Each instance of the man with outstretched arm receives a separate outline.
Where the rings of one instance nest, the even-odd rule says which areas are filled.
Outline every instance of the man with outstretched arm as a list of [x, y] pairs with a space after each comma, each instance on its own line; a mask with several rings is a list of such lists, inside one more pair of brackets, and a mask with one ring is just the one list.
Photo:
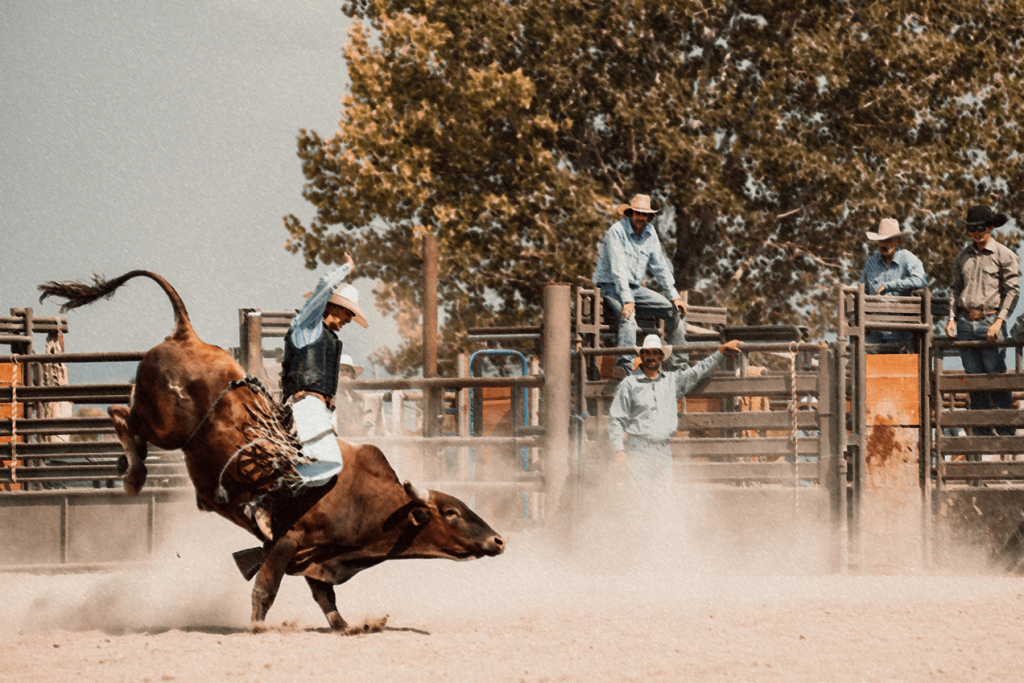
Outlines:
[[663, 344], [657, 335], [648, 335], [636, 353], [641, 358], [641, 366], [617, 386], [609, 413], [608, 437], [614, 452], [614, 461], [626, 465], [634, 492], [645, 506], [658, 505], [670, 499], [672, 483], [672, 458], [669, 440], [678, 429], [677, 399], [682, 398], [717, 368], [725, 356], [738, 353], [742, 344], [741, 340], [733, 340], [721, 345], [715, 353], [689, 368], [677, 370], [666, 370], [662, 367], [665, 359], [671, 357], [672, 347]]

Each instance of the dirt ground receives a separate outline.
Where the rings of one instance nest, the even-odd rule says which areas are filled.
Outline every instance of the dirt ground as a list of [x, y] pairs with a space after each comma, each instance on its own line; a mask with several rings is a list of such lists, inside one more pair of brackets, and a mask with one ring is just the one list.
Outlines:
[[829, 573], [813, 561], [815, 550], [795, 552], [791, 538], [765, 539], [790, 561], [769, 561], [765, 548], [741, 553], [721, 541], [668, 531], [652, 544], [660, 550], [644, 556], [636, 548], [653, 546], [620, 536], [610, 525], [592, 524], [571, 548], [540, 531], [511, 533], [506, 554], [473, 562], [421, 561], [392, 562], [367, 571], [338, 589], [340, 609], [350, 623], [389, 615], [385, 632], [348, 638], [332, 635], [301, 578], [287, 577], [268, 619], [270, 631], [256, 634], [247, 631], [250, 587], [236, 571], [229, 553], [253, 545], [245, 534], [211, 515], [181, 520], [182, 536], [161, 549], [161, 563], [109, 573], [36, 575], [0, 573], [0, 682], [145, 681], [502, 681], [1019, 681], [1024, 640], [1024, 579], [999, 576], [970, 561], [944, 574], [864, 575]]

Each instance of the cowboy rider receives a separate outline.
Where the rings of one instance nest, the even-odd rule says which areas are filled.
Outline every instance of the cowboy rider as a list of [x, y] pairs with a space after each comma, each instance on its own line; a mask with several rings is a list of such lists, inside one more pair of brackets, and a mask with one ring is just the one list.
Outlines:
[[267, 541], [276, 538], [273, 514], [275, 504], [306, 489], [322, 487], [332, 481], [344, 466], [333, 423], [334, 398], [337, 392], [343, 345], [335, 333], [353, 320], [366, 329], [368, 323], [358, 303], [358, 290], [350, 284], [339, 287], [352, 271], [355, 262], [346, 252], [342, 265], [321, 278], [292, 322], [284, 340], [281, 387], [283, 401], [291, 406], [295, 429], [301, 444], [302, 455], [312, 461], [295, 466], [300, 482], [293, 490], [265, 496], [248, 507], [247, 512]]

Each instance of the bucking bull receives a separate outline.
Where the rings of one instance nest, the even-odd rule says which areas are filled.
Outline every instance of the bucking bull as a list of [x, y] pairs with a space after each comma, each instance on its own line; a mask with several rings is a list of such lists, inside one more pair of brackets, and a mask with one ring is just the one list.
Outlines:
[[[149, 351], [140, 362], [129, 406], [112, 405], [108, 410], [125, 453], [118, 466], [127, 495], [136, 495], [145, 484], [147, 445], [183, 450], [200, 509], [215, 512], [258, 536], [259, 532], [244, 511], [245, 504], [267, 490], [274, 478], [286, 475], [290, 457], [299, 457], [289, 431], [287, 412], [223, 349], [202, 342], [192, 327], [185, 306], [176, 291], [162, 277], [139, 269], [109, 281], [94, 275], [93, 282], [50, 282], [40, 286], [40, 301], [51, 295], [66, 300], [62, 313], [111, 295], [127, 281], [144, 275], [158, 283], [170, 299], [175, 317], [173, 334]], [[335, 482], [296, 497], [284, 521], [287, 530], [262, 547], [235, 553], [236, 562], [247, 580], [257, 575], [252, 595], [252, 630], [261, 630], [284, 574], [303, 575], [334, 632], [350, 633], [382, 630], [386, 619], [351, 629], [337, 610], [334, 587], [363, 570], [390, 559], [437, 558], [465, 560], [502, 554], [505, 540], [461, 501], [443, 493], [401, 483], [381, 451], [372, 445], [354, 446], [340, 441], [345, 466]]]

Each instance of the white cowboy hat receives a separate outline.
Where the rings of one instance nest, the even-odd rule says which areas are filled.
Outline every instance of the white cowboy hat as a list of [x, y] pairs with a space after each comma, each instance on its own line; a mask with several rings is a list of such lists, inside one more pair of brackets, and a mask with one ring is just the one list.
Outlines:
[[364, 366], [359, 366], [355, 365], [350, 355], [344, 353], [339, 359], [339, 366], [352, 368], [354, 370], [355, 374], [354, 378], [358, 378], [364, 369]]
[[354, 286], [348, 284], [332, 294], [329, 302], [340, 306], [350, 311], [354, 314], [354, 320], [364, 328], [368, 328], [368, 324], [362, 311], [358, 304], [359, 292]]
[[648, 214], [654, 214], [658, 213], [659, 209], [652, 209], [651, 204], [651, 199], [649, 195], [637, 194], [632, 199], [630, 204], [621, 204], [616, 207], [616, 212], [623, 216], [627, 210]]
[[645, 349], [660, 349], [663, 355], [663, 359], [667, 359], [672, 354], [672, 345], [663, 345], [659, 336], [655, 334], [650, 334], [645, 337], [642, 347], [636, 347], [635, 351], [637, 355], [640, 355], [641, 351]]
[[905, 237], [911, 234], [909, 230], [901, 232], [899, 224], [895, 219], [889, 218], [881, 220], [878, 227], [878, 232], [867, 231], [867, 238], [872, 241], [883, 241], [895, 237]]

